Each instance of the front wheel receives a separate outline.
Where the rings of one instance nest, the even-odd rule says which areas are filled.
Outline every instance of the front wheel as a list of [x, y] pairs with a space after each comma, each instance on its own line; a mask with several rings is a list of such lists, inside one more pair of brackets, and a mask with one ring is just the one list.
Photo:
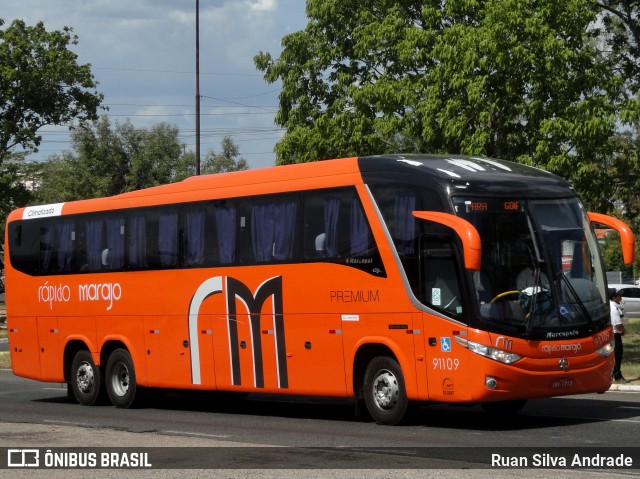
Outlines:
[[128, 351], [121, 349], [116, 349], [109, 357], [107, 362], [105, 382], [108, 395], [113, 405], [120, 408], [129, 408], [135, 403], [137, 388], [136, 377], [132, 359]]
[[380, 356], [374, 358], [369, 364], [365, 372], [364, 381], [364, 396], [367, 409], [372, 417], [378, 424], [387, 425], [395, 425], [402, 421], [408, 409], [408, 401], [402, 371], [398, 363], [395, 359], [385, 356]]
[[90, 351], [82, 350], [77, 352], [72, 362], [71, 381], [71, 389], [75, 398], [81, 405], [90, 406], [95, 404], [101, 400], [103, 388], [100, 368], [96, 366]]

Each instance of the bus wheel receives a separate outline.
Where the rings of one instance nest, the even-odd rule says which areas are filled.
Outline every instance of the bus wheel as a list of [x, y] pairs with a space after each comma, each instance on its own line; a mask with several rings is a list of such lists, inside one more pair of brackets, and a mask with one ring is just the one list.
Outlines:
[[137, 389], [135, 372], [132, 360], [129, 352], [123, 349], [116, 349], [109, 357], [107, 362], [105, 382], [108, 395], [113, 405], [120, 408], [129, 408], [134, 404]]
[[95, 365], [91, 353], [85, 350], [81, 350], [75, 354], [72, 364], [71, 388], [76, 399], [81, 405], [90, 406], [96, 404], [101, 397], [102, 387], [102, 378], [100, 368]]
[[396, 360], [386, 356], [380, 356], [374, 358], [369, 364], [365, 372], [364, 381], [364, 397], [367, 408], [371, 416], [378, 424], [389, 425], [395, 425], [402, 421], [407, 411], [408, 403], [402, 371]]
[[494, 415], [513, 415], [520, 411], [525, 405], [527, 401], [524, 399], [520, 400], [512, 400], [489, 402], [481, 403], [481, 407], [488, 413]]

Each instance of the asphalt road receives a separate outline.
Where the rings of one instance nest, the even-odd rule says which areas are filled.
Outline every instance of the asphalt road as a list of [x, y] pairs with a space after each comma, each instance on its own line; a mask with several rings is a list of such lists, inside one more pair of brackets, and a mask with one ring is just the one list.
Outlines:
[[[183, 446], [235, 448], [218, 450], [218, 455], [207, 452], [208, 461], [215, 457], [214, 469], [224, 467], [226, 477], [253, 477], [259, 467], [263, 473], [258, 477], [276, 477], [274, 470], [307, 467], [304, 477], [361, 477], [352, 468], [371, 468], [377, 472], [367, 477], [436, 477], [435, 470], [445, 471], [441, 477], [473, 477], [487, 475], [486, 451], [510, 447], [539, 449], [563, 447], [575, 448], [640, 447], [640, 393], [622, 392], [530, 401], [518, 416], [506, 419], [487, 415], [478, 407], [435, 405], [420, 409], [411, 423], [405, 426], [385, 427], [355, 417], [351, 401], [315, 398], [280, 398], [252, 395], [243, 400], [212, 395], [165, 393], [152, 395], [139, 409], [123, 410], [108, 406], [82, 407], [66, 396], [66, 389], [56, 384], [45, 384], [14, 377], [9, 370], [0, 370], [0, 447], [86, 447], [99, 446], [176, 447]], [[557, 471], [524, 469], [513, 471], [498, 469], [484, 477], [558, 477]], [[576, 471], [562, 470], [562, 476], [589, 477], [592, 469]], [[183, 471], [169, 470], [166, 477], [179, 477]], [[217, 477], [213, 469], [196, 477]], [[640, 468], [623, 471], [630, 475], [639, 475]], [[101, 471], [108, 477], [119, 477], [112, 471]], [[167, 458], [175, 451], [167, 448]], [[603, 472], [592, 477], [607, 477]], [[416, 467], [424, 467], [417, 476]]]

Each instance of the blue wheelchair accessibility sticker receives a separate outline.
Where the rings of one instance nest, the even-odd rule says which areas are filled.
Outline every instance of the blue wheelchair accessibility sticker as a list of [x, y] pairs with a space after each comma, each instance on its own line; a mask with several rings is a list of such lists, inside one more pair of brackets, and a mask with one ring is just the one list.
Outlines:
[[451, 352], [451, 339], [448, 337], [441, 337], [440, 339], [441, 347], [441, 351], [444, 352]]

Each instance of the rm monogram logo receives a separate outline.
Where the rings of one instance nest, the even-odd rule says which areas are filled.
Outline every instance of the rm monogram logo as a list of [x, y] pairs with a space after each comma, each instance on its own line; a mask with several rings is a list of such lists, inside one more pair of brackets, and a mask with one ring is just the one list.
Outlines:
[[262, 352], [262, 337], [260, 325], [260, 313], [266, 301], [272, 297], [272, 312], [271, 316], [275, 344], [278, 384], [279, 388], [288, 388], [288, 382], [285, 341], [282, 291], [282, 277], [278, 276], [268, 279], [256, 289], [255, 294], [242, 282], [232, 277], [218, 276], [204, 281], [198, 288], [191, 300], [188, 318], [191, 359], [192, 384], [201, 384], [200, 355], [198, 328], [198, 316], [201, 305], [208, 297], [221, 292], [225, 297], [227, 312], [227, 327], [229, 350], [231, 366], [231, 384], [236, 385], [242, 385], [240, 365], [238, 332], [237, 321], [236, 299], [242, 302], [249, 317], [249, 322], [253, 352], [254, 386], [260, 388], [264, 387], [263, 361]]

